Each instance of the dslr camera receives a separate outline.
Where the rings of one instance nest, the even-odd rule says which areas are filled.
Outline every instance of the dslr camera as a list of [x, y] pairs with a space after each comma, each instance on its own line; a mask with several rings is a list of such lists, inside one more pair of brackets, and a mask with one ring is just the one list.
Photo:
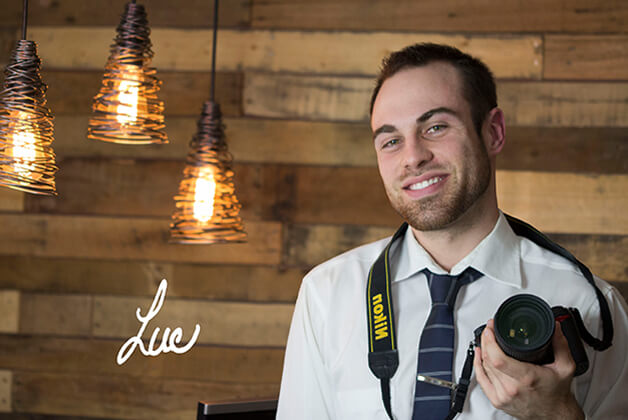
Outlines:
[[[494, 317], [494, 330], [497, 343], [504, 353], [520, 361], [541, 365], [554, 362], [554, 355], [552, 340], [555, 328], [555, 321], [559, 322], [563, 334], [567, 340], [572, 357], [576, 365], [574, 376], [579, 376], [587, 371], [589, 363], [579, 332], [579, 325], [582, 321], [577, 309], [558, 306], [551, 308], [544, 300], [537, 296], [529, 294], [519, 294], [510, 297], [500, 305]], [[475, 345], [481, 348], [481, 335], [486, 325], [482, 325], [474, 331]]]

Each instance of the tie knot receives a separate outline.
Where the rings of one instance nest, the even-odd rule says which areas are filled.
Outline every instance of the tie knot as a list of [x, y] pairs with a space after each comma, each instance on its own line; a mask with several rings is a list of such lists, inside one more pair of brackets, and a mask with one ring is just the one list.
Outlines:
[[435, 274], [427, 269], [423, 270], [427, 278], [433, 305], [434, 303], [446, 303], [452, 308], [453, 308], [458, 291], [462, 286], [475, 280], [482, 276], [482, 274], [473, 268], [469, 267], [457, 276], [449, 275]]

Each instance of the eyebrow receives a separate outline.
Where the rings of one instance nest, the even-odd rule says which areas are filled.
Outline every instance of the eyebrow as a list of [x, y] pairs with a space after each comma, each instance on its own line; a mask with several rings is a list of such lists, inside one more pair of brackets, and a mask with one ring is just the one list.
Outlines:
[[[442, 113], [449, 114], [455, 117], [460, 118], [459, 114], [455, 111], [449, 108], [445, 107], [439, 107], [427, 111], [417, 118], [416, 123], [423, 123], [427, 121], [435, 115]], [[373, 133], [373, 139], [375, 139], [379, 134], [384, 133], [389, 133], [394, 132], [398, 129], [394, 126], [389, 124], [386, 124], [376, 129]]]

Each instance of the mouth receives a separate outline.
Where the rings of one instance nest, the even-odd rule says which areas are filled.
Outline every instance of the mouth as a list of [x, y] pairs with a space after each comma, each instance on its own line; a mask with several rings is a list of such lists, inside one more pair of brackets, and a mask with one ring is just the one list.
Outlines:
[[406, 182], [404, 184], [402, 188], [411, 198], [416, 199], [421, 198], [436, 193], [441, 188], [448, 176], [446, 175], [434, 175], [434, 176], [410, 179]]

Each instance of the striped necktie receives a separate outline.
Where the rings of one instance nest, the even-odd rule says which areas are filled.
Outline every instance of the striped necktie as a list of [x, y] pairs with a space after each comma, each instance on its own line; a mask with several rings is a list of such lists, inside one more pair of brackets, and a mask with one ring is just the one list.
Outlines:
[[[432, 302], [431, 310], [420, 338], [417, 375], [423, 375], [453, 382], [452, 374], [454, 345], [454, 327], [453, 310], [456, 297], [460, 287], [477, 279], [483, 275], [470, 267], [457, 276], [432, 274], [428, 269], [422, 270], [426, 275], [428, 281]], [[451, 389], [417, 380], [416, 385], [413, 420], [442, 420], [446, 418], [451, 406]]]

